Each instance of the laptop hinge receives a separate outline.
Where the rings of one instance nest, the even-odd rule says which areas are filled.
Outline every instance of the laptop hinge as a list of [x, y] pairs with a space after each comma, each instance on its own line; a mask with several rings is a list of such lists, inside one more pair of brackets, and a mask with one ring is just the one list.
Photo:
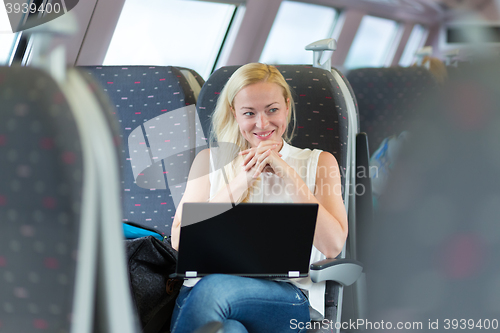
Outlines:
[[185, 276], [189, 278], [196, 278], [197, 276], [197, 271], [186, 271]]
[[301, 277], [300, 276], [300, 272], [298, 271], [289, 271], [288, 273], [288, 277], [291, 278]]

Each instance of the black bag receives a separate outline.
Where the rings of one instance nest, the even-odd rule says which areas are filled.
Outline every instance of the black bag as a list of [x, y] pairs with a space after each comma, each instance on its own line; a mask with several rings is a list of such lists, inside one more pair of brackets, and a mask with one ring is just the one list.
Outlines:
[[175, 301], [177, 297], [183, 281], [167, 278], [170, 274], [175, 273], [175, 268], [177, 261], [177, 251], [171, 247], [170, 242], [165, 238], [163, 242], [152, 236], [149, 236], [125, 241], [128, 260], [128, 268], [132, 294], [144, 333], [148, 333], [169, 332], [171, 315], [175, 305]]

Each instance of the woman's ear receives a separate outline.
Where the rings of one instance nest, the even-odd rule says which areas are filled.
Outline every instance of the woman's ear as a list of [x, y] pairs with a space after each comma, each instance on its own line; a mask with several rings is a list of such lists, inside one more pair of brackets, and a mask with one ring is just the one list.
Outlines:
[[290, 102], [290, 98], [287, 98], [286, 103], [287, 107], [286, 112], [287, 110], [287, 115], [288, 117], [288, 113], [290, 112], [290, 106], [291, 108]]

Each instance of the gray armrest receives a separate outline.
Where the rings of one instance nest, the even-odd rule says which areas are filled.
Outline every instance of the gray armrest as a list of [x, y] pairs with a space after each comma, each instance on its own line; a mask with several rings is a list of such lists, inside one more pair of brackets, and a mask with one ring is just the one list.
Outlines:
[[354, 283], [361, 275], [363, 268], [362, 264], [356, 260], [346, 259], [324, 259], [324, 260], [314, 263], [310, 266], [310, 277], [313, 282], [318, 282], [330, 280], [337, 282], [344, 286], [348, 286]]

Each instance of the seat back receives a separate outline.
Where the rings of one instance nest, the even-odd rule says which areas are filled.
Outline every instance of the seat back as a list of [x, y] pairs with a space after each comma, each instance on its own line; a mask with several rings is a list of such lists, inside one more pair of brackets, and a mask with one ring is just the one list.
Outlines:
[[390, 68], [366, 68], [354, 69], [347, 74], [347, 78], [353, 89], [358, 104], [360, 131], [367, 133], [369, 141], [369, 149], [370, 155], [374, 152], [386, 137], [399, 134], [408, 128], [409, 120], [414, 117], [419, 105], [426, 97], [428, 93], [437, 87], [436, 81], [430, 72], [425, 67], [392, 67]]
[[[350, 118], [350, 111], [349, 107], [354, 105], [352, 96], [346, 96], [349, 92], [348, 85], [340, 73], [336, 71], [332, 72], [306, 65], [281, 65], [277, 67], [291, 88], [296, 108], [296, 125], [292, 122], [291, 126], [295, 126], [295, 135], [291, 143], [295, 146], [300, 148], [321, 149], [332, 153], [338, 160], [343, 190], [347, 188], [354, 183], [352, 179], [353, 174], [351, 164], [354, 160], [352, 142], [349, 138], [355, 138], [357, 127], [357, 119]], [[211, 75], [200, 92], [197, 107], [204, 133], [210, 133], [210, 117], [214, 110], [219, 94], [229, 78], [240, 66], [227, 66], [219, 69]], [[325, 318], [335, 321], [340, 320], [342, 299], [342, 287], [336, 283], [328, 281], [325, 299]], [[349, 192], [344, 190], [342, 195], [347, 205], [355, 201], [349, 196]], [[344, 250], [340, 257], [346, 256]]]
[[197, 72], [191, 69], [183, 67], [177, 67], [188, 82], [190, 88], [193, 92], [193, 93], [195, 100], [197, 100], [199, 95], [199, 93], [205, 81], [204, 80]]
[[[370, 318], [374, 321], [382, 318], [386, 321], [422, 322], [425, 329], [435, 329], [450, 325], [463, 324], [460, 318], [467, 318], [467, 324], [482, 325], [485, 318], [497, 318], [500, 313], [500, 301], [497, 295], [500, 287], [497, 255], [500, 242], [500, 228], [498, 221], [500, 202], [500, 184], [498, 173], [500, 162], [499, 141], [500, 116], [499, 62], [471, 66], [451, 77], [441, 94], [429, 100], [420, 111], [422, 115], [409, 127], [413, 134], [396, 163], [393, 175], [380, 202], [380, 211], [376, 216], [376, 227], [370, 230], [367, 245], [369, 277], [368, 281]], [[481, 330], [480, 325], [467, 328]], [[491, 327], [492, 319], [488, 319], [487, 325]]]
[[196, 154], [206, 143], [196, 120], [195, 99], [196, 88], [192, 89], [187, 79], [199, 85], [204, 81], [192, 70], [169, 66], [165, 67], [131, 66], [89, 66], [81, 68], [98, 80], [116, 108], [116, 113], [121, 129], [124, 146], [122, 166], [123, 174], [123, 219], [155, 230], [165, 236], [170, 235], [170, 230], [176, 207], [184, 191], [190, 166]]
[[6, 310], [0, 313], [0, 329], [12, 332], [42, 330], [54, 332], [91, 332], [98, 327], [100, 331], [119, 332], [135, 332], [136, 328], [126, 272], [126, 264], [122, 239], [120, 235], [121, 209], [119, 194], [118, 160], [114, 137], [109, 104], [94, 95], [95, 86], [74, 69], [68, 69], [66, 75], [57, 82], [45, 72], [27, 67], [0, 68], [1, 103], [0, 124], [0, 271], [6, 281], [0, 285], [0, 296]]
[[[120, 170], [119, 165], [121, 153], [120, 148], [120, 133], [117, 119], [114, 115], [115, 111], [106, 95], [100, 89], [95, 81], [88, 75], [74, 69], [68, 69], [62, 88], [70, 103], [73, 112], [77, 120], [82, 139], [87, 162], [87, 178], [92, 177], [89, 183], [95, 192], [87, 195], [96, 201], [95, 206], [98, 212], [95, 220], [98, 225], [96, 236], [91, 240], [99, 242], [97, 251], [91, 247], [97, 254], [97, 288], [94, 312], [95, 316], [95, 325], [99, 331], [114, 332], [136, 332], [138, 328], [138, 322], [133, 307], [127, 272], [127, 263], [123, 244], [122, 227], [122, 207], [120, 195]], [[88, 289], [84, 291], [89, 295]]]
[[[90, 190], [84, 181], [86, 173], [82, 143], [77, 123], [65, 95], [54, 80], [47, 73], [31, 68], [0, 67], [0, 171], [0, 274], [2, 278], [0, 285], [0, 297], [4, 307], [0, 314], [0, 330], [8, 332], [28, 332], [37, 330], [90, 332], [92, 328], [92, 318], [95, 284], [96, 261], [95, 250], [98, 244], [93, 239], [97, 236], [95, 217], [96, 211], [84, 195]], [[82, 289], [88, 295], [82, 297]]]

